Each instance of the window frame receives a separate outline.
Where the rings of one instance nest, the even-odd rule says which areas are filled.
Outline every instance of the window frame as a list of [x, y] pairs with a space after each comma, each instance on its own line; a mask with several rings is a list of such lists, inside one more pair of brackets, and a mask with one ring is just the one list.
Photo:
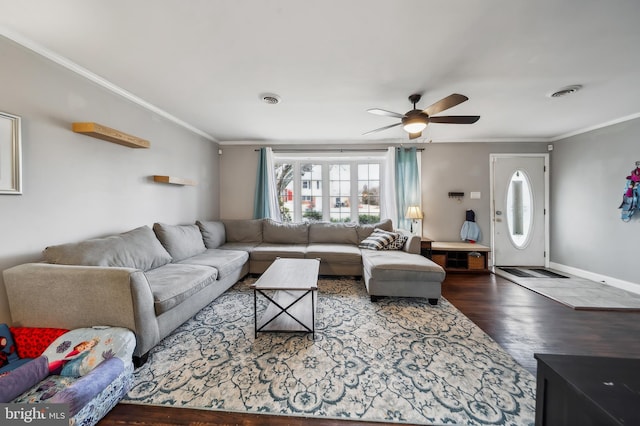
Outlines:
[[378, 153], [365, 153], [356, 156], [352, 153], [345, 155], [314, 153], [297, 154], [289, 153], [274, 153], [274, 167], [283, 164], [291, 164], [293, 168], [293, 203], [292, 222], [309, 221], [302, 216], [302, 181], [301, 164], [308, 164], [320, 165], [322, 169], [322, 221], [331, 221], [331, 205], [329, 165], [350, 164], [350, 192], [349, 199], [351, 207], [350, 216], [350, 222], [359, 222], [358, 164], [379, 164], [379, 203], [381, 207], [383, 203], [386, 166], [386, 158]]

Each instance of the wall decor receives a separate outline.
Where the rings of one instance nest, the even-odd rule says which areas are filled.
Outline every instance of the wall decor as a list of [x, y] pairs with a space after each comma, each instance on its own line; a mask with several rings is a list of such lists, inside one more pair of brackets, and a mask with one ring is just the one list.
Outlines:
[[0, 111], [0, 194], [22, 194], [21, 163], [21, 117], [6, 113]]

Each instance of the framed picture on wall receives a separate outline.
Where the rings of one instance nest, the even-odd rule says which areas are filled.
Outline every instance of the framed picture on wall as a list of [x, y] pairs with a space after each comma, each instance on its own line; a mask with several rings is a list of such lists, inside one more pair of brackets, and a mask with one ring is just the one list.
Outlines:
[[22, 194], [21, 163], [21, 118], [11, 114], [0, 112], [0, 194]]

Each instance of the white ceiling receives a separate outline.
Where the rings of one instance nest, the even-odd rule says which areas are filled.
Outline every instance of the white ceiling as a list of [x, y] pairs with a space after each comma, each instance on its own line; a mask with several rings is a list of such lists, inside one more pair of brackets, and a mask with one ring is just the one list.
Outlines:
[[[481, 119], [473, 125], [430, 124], [421, 141], [550, 141], [608, 123], [640, 115], [640, 0], [631, 0], [132, 0], [0, 0], [0, 33], [75, 68], [75, 64], [137, 99], [222, 143], [260, 142], [317, 144], [321, 142], [362, 143], [406, 141], [408, 136], [398, 127], [363, 137], [365, 131], [395, 123], [396, 119], [368, 114], [365, 110], [375, 107], [403, 113], [412, 108], [407, 98], [413, 92], [423, 93], [422, 108], [452, 93], [465, 94], [470, 100], [438, 115], [481, 115]], [[561, 98], [550, 98], [548, 94], [572, 83], [584, 85], [580, 92]], [[279, 105], [264, 104], [258, 96], [264, 92], [277, 93], [283, 100]]]

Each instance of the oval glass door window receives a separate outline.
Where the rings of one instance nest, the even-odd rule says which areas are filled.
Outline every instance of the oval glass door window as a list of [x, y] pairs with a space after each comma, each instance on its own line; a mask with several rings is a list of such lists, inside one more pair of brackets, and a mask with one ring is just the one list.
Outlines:
[[521, 170], [516, 170], [510, 180], [506, 203], [507, 209], [507, 220], [509, 232], [511, 240], [515, 247], [520, 248], [524, 248], [528, 243], [532, 225], [533, 213], [533, 198], [528, 178], [525, 172]]

